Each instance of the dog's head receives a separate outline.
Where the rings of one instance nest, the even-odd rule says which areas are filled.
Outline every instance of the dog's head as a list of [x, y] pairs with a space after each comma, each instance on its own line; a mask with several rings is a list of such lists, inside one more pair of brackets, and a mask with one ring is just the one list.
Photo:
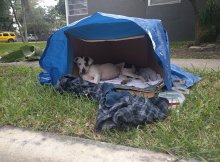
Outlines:
[[82, 56], [80, 57], [76, 57], [74, 60], [74, 61], [78, 67], [79, 69], [79, 74], [86, 74], [88, 71], [91, 64], [92, 66], [93, 60], [93, 59], [89, 57], [86, 57]]

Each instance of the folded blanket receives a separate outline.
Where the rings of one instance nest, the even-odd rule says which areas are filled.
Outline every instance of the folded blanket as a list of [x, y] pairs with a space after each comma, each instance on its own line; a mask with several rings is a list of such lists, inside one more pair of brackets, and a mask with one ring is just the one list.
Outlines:
[[136, 126], [141, 124], [150, 123], [160, 120], [164, 120], [166, 118], [168, 111], [168, 100], [163, 98], [158, 97], [154, 97], [149, 99], [131, 94], [127, 92], [118, 92], [112, 84], [105, 83], [97, 85], [84, 80], [78, 77], [70, 75], [66, 75], [61, 78], [60, 79], [55, 87], [61, 93], [65, 91], [76, 94], [81, 95], [86, 95], [98, 101], [99, 103], [99, 107], [96, 122], [96, 130], [101, 131], [104, 129], [110, 129], [114, 128], [121, 129], [127, 129], [130, 125]]

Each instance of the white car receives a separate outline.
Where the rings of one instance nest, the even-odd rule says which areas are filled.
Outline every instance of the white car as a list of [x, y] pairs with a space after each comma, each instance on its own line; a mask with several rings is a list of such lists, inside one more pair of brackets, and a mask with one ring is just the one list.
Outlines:
[[27, 38], [29, 42], [30, 41], [38, 41], [38, 36], [35, 34], [29, 34]]

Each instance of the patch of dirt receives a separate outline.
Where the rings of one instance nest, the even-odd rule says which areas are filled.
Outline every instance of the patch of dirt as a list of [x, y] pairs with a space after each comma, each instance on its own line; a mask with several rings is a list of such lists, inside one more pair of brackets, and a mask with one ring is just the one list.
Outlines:
[[204, 59], [220, 59], [220, 43], [217, 43], [216, 46], [216, 48], [212, 50], [196, 51], [191, 50], [188, 48], [184, 48], [172, 49], [170, 50], [171, 58], [187, 58]]
[[0, 63], [0, 66], [9, 65], [18, 65], [22, 66], [35, 67], [39, 67], [39, 62], [37, 61], [22, 61], [20, 62], [3, 63]]

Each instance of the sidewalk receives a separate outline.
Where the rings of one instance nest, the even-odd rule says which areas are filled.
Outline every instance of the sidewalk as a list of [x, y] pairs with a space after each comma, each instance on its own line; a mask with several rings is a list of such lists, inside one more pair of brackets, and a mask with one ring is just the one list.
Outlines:
[[[174, 64], [175, 64], [180, 67], [185, 68], [207, 69], [220, 70], [220, 59], [175, 59], [171, 58], [171, 63]], [[39, 65], [38, 61], [27, 62], [27, 61], [25, 62], [21, 62], [5, 63], [0, 63], [0, 67], [2, 65], [22, 65], [26, 66], [39, 67]]]
[[207, 69], [220, 70], [220, 59], [171, 59], [171, 63], [183, 68], [186, 68]]
[[[62, 162], [87, 162], [91, 161], [100, 162], [104, 161], [107, 162], [111, 161], [112, 162], [140, 162], [171, 162], [176, 160], [175, 157], [169, 155], [158, 153], [153, 152], [145, 150], [133, 148], [119, 145], [115, 145], [76, 137], [72, 137], [50, 133], [30, 131], [26, 129], [22, 129], [6, 126], [8, 127], [0, 127], [0, 156], [1, 162]], [[182, 162], [185, 160], [181, 160]]]

